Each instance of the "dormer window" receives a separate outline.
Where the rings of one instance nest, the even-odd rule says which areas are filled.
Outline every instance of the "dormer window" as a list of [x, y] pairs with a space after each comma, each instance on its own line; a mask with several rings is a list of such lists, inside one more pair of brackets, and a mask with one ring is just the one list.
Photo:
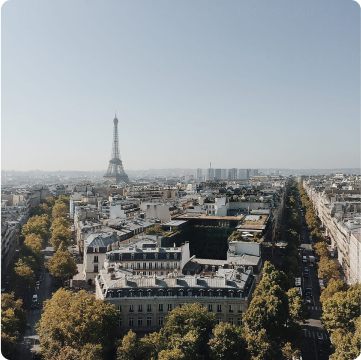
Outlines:
[[170, 254], [168, 252], [166, 255], [167, 260], [168, 259], [170, 258]]
[[133, 252], [131, 255], [131, 260], [135, 260], [134, 259], [135, 254]]
[[93, 252], [99, 253], [97, 252], [99, 252], [99, 248], [97, 247], [93, 247]]
[[174, 255], [174, 259], [177, 259], [177, 255], [179, 254], [175, 253]]
[[157, 258], [158, 260], [158, 254], [157, 253], [154, 255], [156, 260]]
[[146, 254], [143, 254], [143, 258], [144, 260], [148, 257], [147, 256]]

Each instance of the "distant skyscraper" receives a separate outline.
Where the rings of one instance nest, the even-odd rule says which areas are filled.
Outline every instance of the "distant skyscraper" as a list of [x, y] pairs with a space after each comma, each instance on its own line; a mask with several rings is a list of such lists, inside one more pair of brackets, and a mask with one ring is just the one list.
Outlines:
[[228, 172], [228, 180], [234, 180], [238, 179], [238, 170], [235, 168], [231, 168], [233, 169], [229, 169]]
[[203, 176], [202, 169], [198, 168], [197, 171], [196, 175], [197, 179], [197, 180], [201, 181], [203, 180]]
[[108, 168], [106, 174], [102, 177], [106, 180], [110, 180], [118, 184], [118, 183], [122, 182], [129, 183], [129, 179], [127, 175], [124, 170], [122, 162], [120, 158], [119, 150], [118, 129], [118, 120], [116, 116], [113, 121], [114, 125], [113, 132], [113, 141], [111, 157]]
[[256, 176], [260, 173], [258, 173], [258, 169], [251, 169], [250, 172], [250, 176]]
[[210, 162], [210, 166], [207, 170], [207, 180], [215, 179], [214, 178], [215, 176], [214, 169], [212, 169], [211, 164]]
[[227, 169], [221, 169], [221, 178], [222, 180], [226, 180], [227, 178]]
[[239, 179], [249, 179], [250, 175], [250, 170], [248, 169], [239, 169]]
[[222, 178], [222, 173], [221, 169], [215, 169], [215, 179], [217, 180], [221, 180]]

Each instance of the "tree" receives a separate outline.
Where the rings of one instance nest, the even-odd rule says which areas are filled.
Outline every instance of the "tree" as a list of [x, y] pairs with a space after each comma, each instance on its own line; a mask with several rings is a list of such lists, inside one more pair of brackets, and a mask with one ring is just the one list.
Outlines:
[[[44, 311], [39, 322], [36, 326], [37, 331], [40, 336], [40, 351], [45, 360], [58, 359], [63, 348], [68, 347], [81, 353], [85, 349], [92, 354], [94, 359], [107, 358], [111, 358], [111, 353], [115, 348], [116, 334], [115, 330], [119, 313], [113, 305], [96, 299], [93, 295], [89, 294], [82, 290], [76, 294], [61, 288], [53, 295], [51, 299], [44, 302]], [[101, 352], [102, 357], [95, 357], [98, 352]], [[77, 359], [88, 359], [87, 357]]]
[[1, 348], [2, 354], [10, 359], [15, 352], [17, 343], [17, 333], [21, 333], [25, 331], [28, 327], [26, 315], [26, 311], [22, 309], [22, 299], [15, 300], [14, 293], [7, 293], [1, 295]]
[[345, 282], [340, 279], [331, 279], [328, 284], [326, 288], [321, 294], [320, 298], [320, 302], [323, 303], [329, 298], [333, 296], [336, 293], [342, 291], [347, 291], [349, 287]]
[[356, 285], [353, 285], [346, 291], [337, 292], [332, 296], [324, 301], [322, 305], [323, 309], [323, 313], [321, 320], [327, 329], [331, 333], [337, 329], [341, 329], [353, 333], [355, 330], [355, 322], [360, 314], [361, 302], [361, 283]]
[[22, 259], [19, 259], [16, 263], [14, 268], [15, 274], [15, 281], [17, 285], [21, 288], [24, 288], [30, 286], [34, 286], [35, 282], [35, 276], [34, 272], [31, 268], [31, 267], [26, 264]]
[[258, 332], [264, 329], [266, 330], [268, 335], [272, 341], [280, 341], [284, 336], [285, 327], [288, 317], [288, 299], [285, 291], [281, 289], [279, 285], [273, 285], [268, 291], [261, 294], [257, 294], [252, 300], [246, 312], [243, 317], [244, 322], [247, 328], [254, 332]]
[[52, 214], [53, 218], [62, 217], [66, 217], [66, 216], [68, 212], [68, 207], [62, 202], [56, 202], [54, 206], [53, 205]]
[[214, 337], [209, 341], [209, 345], [211, 352], [211, 358], [215, 360], [221, 360], [248, 359], [247, 345], [245, 337], [246, 337], [244, 328], [239, 327], [226, 323], [221, 322], [220, 324], [216, 325], [213, 331]]
[[98, 343], [97, 345], [91, 344], [88, 343], [83, 346], [82, 349], [76, 349], [72, 347], [68, 346], [66, 346], [60, 350], [59, 354], [56, 356], [56, 360], [84, 360], [82, 359], [91, 360], [102, 360], [104, 359], [101, 346]]
[[41, 256], [42, 252], [42, 250], [43, 240], [41, 236], [34, 233], [31, 233], [25, 237], [24, 244], [33, 250], [33, 252]]
[[47, 230], [49, 223], [49, 219], [47, 215], [42, 215], [40, 216], [34, 216], [29, 219], [27, 223], [23, 226], [22, 231], [22, 235], [26, 237], [28, 235], [32, 233], [39, 235], [45, 242], [48, 236], [48, 232]]
[[321, 258], [318, 265], [318, 274], [320, 278], [321, 278], [328, 283], [332, 278], [335, 279], [339, 279], [340, 275], [340, 274], [335, 263], [331, 260], [330, 260], [325, 257], [321, 257]]
[[288, 321], [296, 323], [297, 322], [301, 322], [305, 323], [307, 318], [309, 318], [310, 313], [308, 308], [304, 302], [299, 292], [296, 288], [292, 288], [287, 291], [288, 302], [289, 314]]
[[281, 351], [282, 353], [282, 360], [300, 360], [301, 358], [301, 354], [299, 350], [296, 350], [292, 349], [292, 345], [289, 342], [285, 344]]
[[50, 242], [53, 246], [56, 251], [59, 247], [62, 242], [66, 247], [70, 245], [71, 231], [67, 228], [64, 226], [60, 225], [56, 227], [55, 227], [52, 232], [52, 236], [50, 240]]
[[316, 243], [314, 246], [316, 254], [321, 257], [328, 257], [329, 253], [328, 248], [328, 244], [324, 241], [323, 241]]
[[246, 338], [248, 345], [248, 350], [251, 356], [251, 360], [273, 360], [278, 358], [276, 348], [276, 344], [268, 338], [267, 333], [265, 329], [261, 329], [260, 331], [250, 331], [246, 326]]
[[37, 215], [41, 215], [45, 214], [50, 217], [52, 212], [52, 208], [45, 203], [43, 203], [39, 205], [37, 210], [36, 213]]
[[117, 352], [117, 360], [142, 360], [143, 358], [143, 353], [136, 335], [133, 331], [130, 330], [123, 338], [121, 342], [121, 346], [118, 347]]
[[58, 278], [63, 279], [74, 276], [78, 273], [77, 266], [75, 262], [71, 257], [68, 251], [59, 249], [53, 256], [45, 265], [51, 275]]
[[47, 197], [42, 201], [45, 203], [50, 207], [52, 207], [55, 203], [55, 198], [53, 197]]
[[66, 205], [68, 209], [70, 205], [70, 197], [68, 196], [63, 195], [59, 195], [58, 199], [54, 202], [57, 204], [58, 203], [62, 203]]
[[69, 226], [69, 221], [64, 217], [58, 217], [54, 219], [50, 228], [51, 233], [52, 232], [58, 227], [66, 227], [64, 228], [68, 229], [70, 225]]

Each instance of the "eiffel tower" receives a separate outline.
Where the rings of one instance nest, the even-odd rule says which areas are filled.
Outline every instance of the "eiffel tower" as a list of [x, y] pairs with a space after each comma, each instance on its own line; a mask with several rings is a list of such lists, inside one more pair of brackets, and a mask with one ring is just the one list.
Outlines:
[[104, 180], [109, 180], [118, 184], [122, 182], [129, 183], [129, 179], [127, 174], [125, 173], [122, 162], [120, 158], [119, 151], [118, 128], [118, 120], [115, 114], [114, 122], [113, 137], [113, 141], [111, 158], [109, 164], [106, 174], [103, 176]]

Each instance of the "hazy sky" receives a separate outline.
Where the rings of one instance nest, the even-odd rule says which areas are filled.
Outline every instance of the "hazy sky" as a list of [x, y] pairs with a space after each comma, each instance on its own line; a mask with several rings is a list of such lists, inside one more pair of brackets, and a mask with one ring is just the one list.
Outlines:
[[120, 151], [125, 169], [172, 168], [206, 168], [211, 160], [214, 168], [317, 168], [358, 167], [360, 163], [360, 6], [352, 0], [258, 0], [214, 1], [126, 0], [9, 0], [1, 8], [2, 80], [1, 168], [8, 170], [102, 170], [107, 168], [111, 152], [114, 111], [118, 115]]

